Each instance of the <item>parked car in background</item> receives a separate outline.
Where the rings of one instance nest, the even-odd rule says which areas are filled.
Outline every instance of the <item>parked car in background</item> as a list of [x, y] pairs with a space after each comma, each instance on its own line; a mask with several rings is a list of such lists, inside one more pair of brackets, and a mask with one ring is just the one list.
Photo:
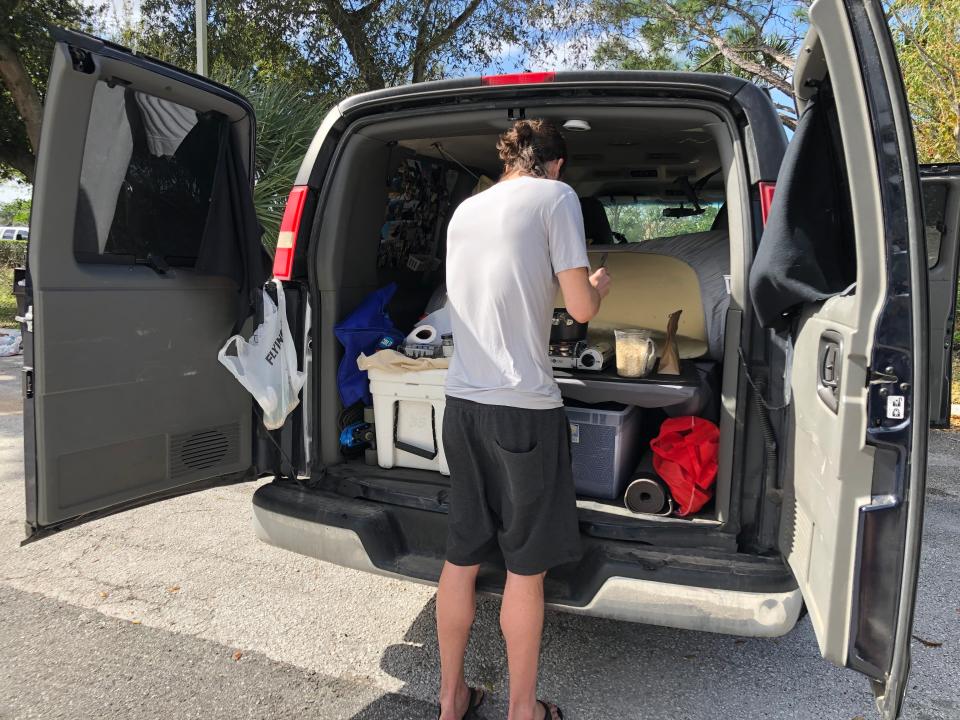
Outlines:
[[29, 227], [20, 227], [2, 226], [0, 229], [0, 240], [10, 240], [27, 241], [29, 238]]

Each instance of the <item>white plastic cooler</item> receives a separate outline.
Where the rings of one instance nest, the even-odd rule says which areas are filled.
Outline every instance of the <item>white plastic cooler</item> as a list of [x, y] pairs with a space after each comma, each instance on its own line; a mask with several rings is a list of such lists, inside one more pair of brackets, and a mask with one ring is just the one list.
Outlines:
[[445, 390], [446, 368], [407, 372], [393, 372], [373, 368], [368, 371], [371, 392], [374, 402], [376, 440], [378, 463], [382, 468], [407, 467], [439, 471], [443, 475], [450, 475], [442, 444], [442, 428], [445, 403]]

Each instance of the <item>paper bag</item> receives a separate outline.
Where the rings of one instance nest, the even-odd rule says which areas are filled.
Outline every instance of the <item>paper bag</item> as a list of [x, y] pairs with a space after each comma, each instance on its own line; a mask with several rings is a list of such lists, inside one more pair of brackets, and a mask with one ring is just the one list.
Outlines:
[[679, 320], [682, 310], [678, 310], [670, 314], [667, 327], [666, 334], [660, 354], [660, 361], [657, 373], [668, 375], [680, 375], [679, 355], [676, 338]]
[[445, 369], [449, 367], [450, 358], [445, 357], [439, 358], [412, 358], [393, 350], [381, 350], [370, 356], [361, 353], [357, 360], [357, 365], [360, 370], [365, 371], [375, 368], [380, 370], [396, 372], [405, 372], [435, 369]]

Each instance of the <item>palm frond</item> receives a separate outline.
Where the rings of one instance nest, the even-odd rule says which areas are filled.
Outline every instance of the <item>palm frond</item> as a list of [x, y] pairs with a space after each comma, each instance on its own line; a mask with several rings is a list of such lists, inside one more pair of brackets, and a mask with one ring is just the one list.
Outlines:
[[256, 115], [257, 125], [254, 202], [259, 220], [264, 229], [263, 241], [273, 252], [286, 200], [304, 155], [332, 102], [331, 98], [313, 93], [299, 84], [287, 80], [267, 79], [246, 73], [216, 72], [217, 80], [236, 89], [250, 100]]

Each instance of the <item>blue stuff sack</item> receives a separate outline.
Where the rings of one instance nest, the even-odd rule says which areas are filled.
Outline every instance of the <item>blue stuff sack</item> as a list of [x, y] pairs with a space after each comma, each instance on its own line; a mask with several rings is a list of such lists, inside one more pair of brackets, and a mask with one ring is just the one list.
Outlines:
[[382, 348], [389, 348], [400, 344], [405, 337], [394, 325], [385, 309], [396, 290], [396, 283], [391, 283], [367, 296], [351, 314], [335, 326], [334, 331], [345, 351], [337, 372], [338, 390], [344, 407], [349, 407], [359, 401], [368, 406], [372, 404], [367, 373], [358, 368], [357, 359], [361, 353], [369, 355]]

